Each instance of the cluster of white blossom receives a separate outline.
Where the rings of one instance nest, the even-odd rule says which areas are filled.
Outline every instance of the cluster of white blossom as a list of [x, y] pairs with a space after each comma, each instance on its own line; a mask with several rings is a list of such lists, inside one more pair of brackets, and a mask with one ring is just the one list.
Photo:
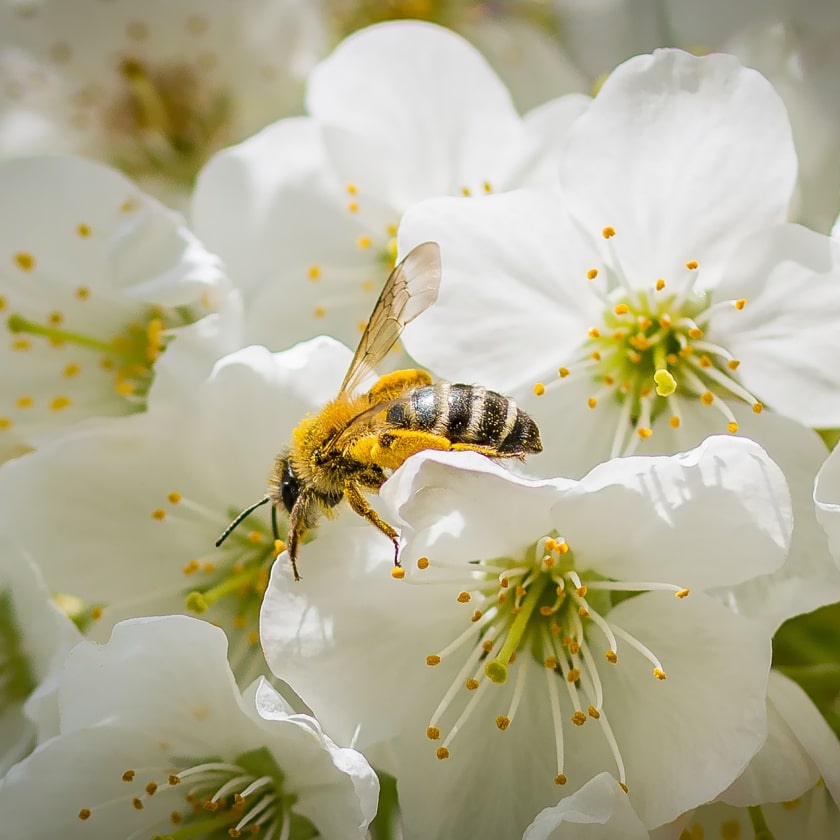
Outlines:
[[[18, 840], [185, 840], [333, 838], [539, 840], [831, 840], [840, 836], [840, 452], [830, 448], [840, 429], [840, 131], [840, 9], [820, 0], [456, 2], [321, 0], [0, 0], [0, 835]], [[438, 299], [408, 326], [387, 364], [501, 392], [538, 423], [544, 451], [513, 463], [478, 452], [423, 450], [395, 465], [370, 504], [399, 531], [399, 568], [389, 539], [343, 505], [306, 537], [293, 578], [285, 510], [255, 509], [219, 548], [216, 540], [239, 511], [265, 494], [272, 463], [302, 421], [337, 396], [382, 285], [398, 260], [424, 241], [438, 243], [442, 269]]]

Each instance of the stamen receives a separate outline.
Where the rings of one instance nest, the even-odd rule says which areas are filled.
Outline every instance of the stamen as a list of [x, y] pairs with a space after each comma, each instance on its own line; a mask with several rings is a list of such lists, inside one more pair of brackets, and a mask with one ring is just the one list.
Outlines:
[[629, 644], [650, 662], [654, 666], [653, 672], [657, 679], [665, 679], [665, 672], [661, 663], [651, 650], [641, 642], [618, 626], [613, 624], [614, 633]]

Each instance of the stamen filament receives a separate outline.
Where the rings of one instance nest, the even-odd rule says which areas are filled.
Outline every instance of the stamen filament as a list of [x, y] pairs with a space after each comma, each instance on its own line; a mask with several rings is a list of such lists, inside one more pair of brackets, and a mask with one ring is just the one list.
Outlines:
[[[557, 676], [553, 670], [544, 667], [547, 680], [550, 707], [552, 716], [552, 727], [554, 731], [557, 773], [556, 780], [565, 780], [564, 771], [564, 745], [563, 724], [558, 693], [556, 684]], [[547, 631], [544, 628], [544, 656], [552, 655], [553, 646]]]
[[634, 648], [654, 666], [654, 670], [664, 673], [664, 669], [661, 663], [651, 650], [641, 642], [615, 624], [613, 628], [616, 635], [619, 636]]
[[9, 331], [13, 333], [25, 333], [42, 336], [49, 339], [71, 343], [109, 354], [130, 357], [130, 353], [120, 349], [117, 345], [98, 340], [83, 334], [37, 324], [17, 314], [12, 314], [8, 319], [7, 324]]

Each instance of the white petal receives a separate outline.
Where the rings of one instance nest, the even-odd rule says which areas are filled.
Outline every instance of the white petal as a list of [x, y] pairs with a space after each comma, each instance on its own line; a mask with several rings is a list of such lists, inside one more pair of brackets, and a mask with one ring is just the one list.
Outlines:
[[822, 526], [828, 538], [830, 550], [835, 561], [840, 568], [840, 450], [835, 449], [827, 457], [816, 478], [814, 489], [814, 497], [817, 519]]
[[660, 50], [651, 55], [632, 58], [612, 71], [587, 112], [575, 123], [564, 158], [561, 179], [575, 195], [575, 212], [592, 235], [609, 225], [619, 232], [614, 244], [630, 282], [646, 286], [657, 277], [673, 277], [690, 259], [711, 266], [745, 234], [763, 225], [784, 221], [796, 174], [796, 159], [785, 109], [769, 83], [755, 71], [745, 69], [731, 56], [713, 55], [700, 58], [675, 50]]
[[457, 35], [445, 29], [416, 21], [399, 21], [368, 28], [349, 37], [310, 74], [307, 95], [308, 112], [328, 128], [326, 137], [332, 158], [343, 180], [358, 184], [361, 195], [389, 196], [394, 206], [402, 209], [423, 198], [456, 193], [463, 186], [480, 195], [485, 181], [497, 190], [516, 185], [519, 171], [536, 151], [504, 87], [478, 52]]
[[577, 563], [616, 579], [669, 582], [681, 586], [701, 588], [737, 583], [778, 570], [787, 555], [793, 523], [789, 495], [782, 472], [758, 445], [744, 439], [718, 436], [708, 439], [696, 449], [672, 457], [638, 457], [615, 459], [595, 468], [557, 502], [551, 514], [556, 527], [575, 553]]
[[599, 263], [594, 247], [579, 236], [560, 199], [552, 193], [523, 190], [484, 199], [444, 199], [422, 203], [405, 213], [399, 232], [401, 253], [429, 239], [440, 243], [443, 271], [438, 302], [406, 329], [402, 340], [413, 357], [448, 380], [479, 381], [490, 388], [508, 392], [557, 375], [557, 369], [586, 337], [586, 332], [600, 312], [602, 304], [587, 285], [586, 272]]
[[727, 268], [727, 279], [715, 291], [715, 299], [746, 299], [746, 304], [740, 312], [733, 306], [715, 314], [710, 323], [707, 340], [724, 345], [741, 363], [738, 372], [739, 379], [761, 402], [811, 427], [824, 428], [840, 425], [840, 372], [832, 360], [840, 351], [840, 336], [836, 328], [840, 313], [840, 243], [795, 224], [772, 228], [751, 237], [734, 251]]
[[575, 793], [560, 800], [558, 804], [540, 812], [524, 834], [522, 840], [603, 840], [648, 840], [648, 833], [631, 806], [627, 794], [608, 773], [600, 773]]

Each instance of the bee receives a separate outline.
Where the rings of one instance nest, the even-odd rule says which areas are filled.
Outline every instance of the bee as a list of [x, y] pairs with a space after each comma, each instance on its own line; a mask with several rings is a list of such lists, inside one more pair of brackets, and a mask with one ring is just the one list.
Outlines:
[[425, 450], [475, 451], [491, 458], [520, 458], [543, 450], [537, 424], [510, 399], [483, 387], [445, 382], [433, 383], [427, 372], [416, 369], [399, 370], [380, 377], [369, 390], [360, 392], [361, 385], [395, 344], [404, 327], [436, 301], [441, 274], [439, 245], [431, 241], [416, 246], [391, 273], [375, 306], [336, 398], [314, 415], [305, 417], [293, 431], [289, 448], [276, 457], [266, 495], [240, 513], [216, 541], [217, 548], [252, 511], [265, 504], [272, 504], [272, 523], [277, 537], [276, 510], [283, 509], [289, 517], [287, 549], [295, 580], [300, 580], [297, 563], [300, 541], [323, 514], [332, 519], [340, 502], [346, 499], [352, 510], [388, 537], [394, 545], [394, 565], [400, 566], [398, 532], [378, 515], [363, 495], [377, 493], [388, 476], [412, 455]]

